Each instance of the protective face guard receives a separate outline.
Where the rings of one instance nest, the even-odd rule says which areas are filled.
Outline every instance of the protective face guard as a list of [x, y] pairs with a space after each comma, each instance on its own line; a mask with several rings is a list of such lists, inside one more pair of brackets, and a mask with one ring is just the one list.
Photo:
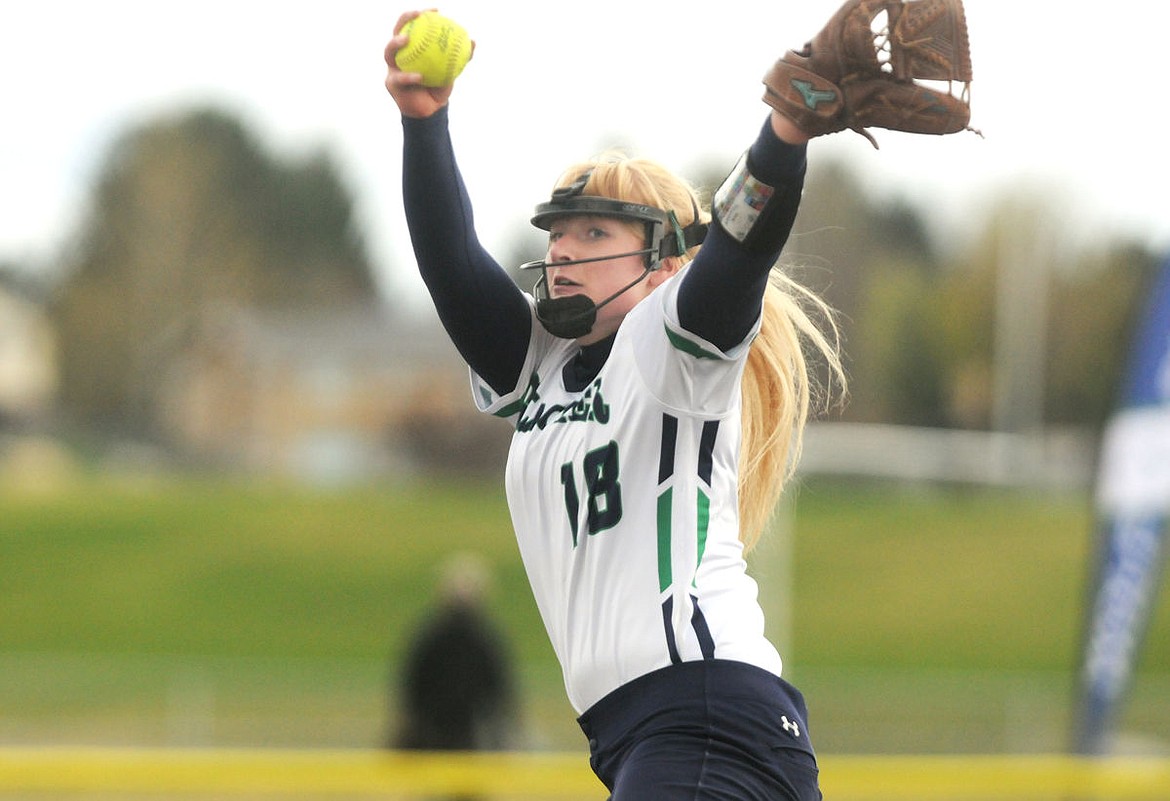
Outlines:
[[587, 215], [607, 217], [644, 223], [646, 247], [639, 250], [608, 256], [558, 262], [556, 267], [602, 261], [637, 255], [645, 256], [644, 270], [636, 279], [597, 304], [582, 294], [555, 299], [548, 298], [547, 262], [543, 259], [527, 262], [520, 266], [521, 270], [540, 269], [544, 272], [533, 288], [537, 302], [536, 315], [544, 327], [555, 336], [573, 339], [588, 334], [595, 321], [597, 311], [646, 278], [649, 273], [660, 268], [662, 259], [683, 254], [688, 249], [702, 242], [707, 232], [707, 225], [698, 222], [697, 207], [694, 216], [695, 222], [683, 229], [673, 211], [666, 212], [654, 207], [598, 196], [581, 195], [590, 176], [588, 171], [569, 186], [554, 191], [550, 201], [538, 205], [531, 220], [535, 227], [548, 231], [556, 219], [570, 215]]

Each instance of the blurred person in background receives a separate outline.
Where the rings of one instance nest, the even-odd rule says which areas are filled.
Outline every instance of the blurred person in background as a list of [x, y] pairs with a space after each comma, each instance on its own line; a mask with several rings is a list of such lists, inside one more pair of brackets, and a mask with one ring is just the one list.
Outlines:
[[417, 750], [502, 750], [510, 744], [515, 723], [515, 697], [512, 660], [505, 639], [492, 620], [487, 605], [490, 586], [489, 573], [483, 561], [471, 553], [458, 554], [444, 566], [438, 589], [437, 603], [412, 637], [390, 698], [399, 706], [399, 725], [388, 738], [388, 747]]

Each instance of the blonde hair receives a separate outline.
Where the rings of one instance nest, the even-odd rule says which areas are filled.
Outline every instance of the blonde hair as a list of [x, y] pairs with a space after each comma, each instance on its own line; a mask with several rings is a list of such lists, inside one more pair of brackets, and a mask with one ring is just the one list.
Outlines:
[[[841, 359], [839, 334], [832, 309], [814, 293], [787, 276], [778, 267], [773, 269], [763, 300], [761, 329], [751, 345], [741, 385], [742, 409], [742, 432], [738, 478], [739, 536], [747, 551], [758, 542], [790, 478], [794, 475], [802, 448], [804, 427], [815, 405], [827, 407], [832, 399], [828, 384], [817, 383], [804, 349], [821, 358], [844, 396], [847, 383]], [[563, 173], [556, 187], [569, 186], [587, 172], [591, 173], [582, 194], [608, 197], [673, 212], [684, 228], [696, 219], [707, 223], [710, 214], [703, 211], [696, 191], [692, 186], [658, 162], [609, 152], [592, 161], [574, 165]], [[680, 266], [688, 264], [700, 248], [696, 245], [679, 258]], [[643, 234], [640, 223], [629, 223], [639, 235]]]
[[843, 399], [847, 384], [840, 351], [840, 338], [833, 311], [823, 300], [775, 267], [764, 295], [761, 328], [750, 349], [741, 388], [742, 408], [742, 438], [738, 478], [740, 539], [748, 551], [758, 542], [787, 484], [795, 472], [802, 451], [804, 427], [815, 406], [826, 409], [832, 401], [831, 383], [818, 383], [806, 357], [805, 346], [824, 360], [830, 380], [835, 379]]
[[[684, 227], [694, 222], [697, 214], [700, 222], [707, 222], [710, 217], [701, 210], [697, 193], [689, 184], [662, 165], [649, 159], [628, 157], [617, 151], [608, 151], [594, 160], [577, 164], [563, 172], [555, 188], [568, 187], [588, 172], [589, 178], [582, 191], [584, 195], [600, 196], [648, 206], [666, 211], [674, 211], [678, 223]], [[644, 235], [643, 223], [631, 221], [627, 225], [640, 237]], [[699, 250], [695, 245], [681, 259], [682, 264], [689, 262]]]

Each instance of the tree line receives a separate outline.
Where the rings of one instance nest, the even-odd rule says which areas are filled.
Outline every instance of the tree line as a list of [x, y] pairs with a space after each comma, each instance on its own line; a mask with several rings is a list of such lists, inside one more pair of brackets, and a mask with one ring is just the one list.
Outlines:
[[[59, 341], [61, 411], [76, 425], [150, 439], [169, 345], [209, 305], [332, 310], [380, 299], [371, 259], [354, 215], [355, 203], [332, 157], [324, 150], [297, 159], [279, 158], [238, 118], [218, 108], [202, 107], [148, 121], [124, 133], [108, 151], [93, 187], [88, 212], [55, 267], [47, 304]], [[1004, 340], [1005, 254], [1025, 253], [1015, 270], [1035, 269], [1031, 288], [1045, 308], [1039, 327], [1018, 335], [1040, 355], [1026, 379], [1035, 382], [1039, 424], [1099, 427], [1113, 406], [1132, 320], [1158, 259], [1140, 244], [1118, 241], [1080, 249], [1066, 245], [1074, 237], [1049, 220], [1042, 200], [1028, 205], [1007, 197], [959, 244], [938, 242], [912, 201], [868, 198], [860, 179], [842, 164], [831, 163], [813, 168], [784, 264], [797, 278], [821, 292], [838, 312], [851, 379], [850, 401], [840, 415], [846, 420], [979, 429], [995, 427], [998, 363], [1011, 348]], [[698, 181], [710, 191], [723, 178], [720, 166]], [[1051, 239], [1048, 249], [1017, 245]], [[516, 241], [532, 242], [530, 232], [517, 232]]]

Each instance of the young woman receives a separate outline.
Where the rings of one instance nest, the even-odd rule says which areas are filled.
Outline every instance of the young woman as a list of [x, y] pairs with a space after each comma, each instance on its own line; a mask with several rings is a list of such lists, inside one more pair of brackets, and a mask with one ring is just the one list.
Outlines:
[[569, 167], [532, 221], [549, 234], [546, 257], [525, 267], [544, 271], [533, 296], [523, 293], [480, 244], [448, 132], [450, 87], [432, 90], [395, 66], [394, 54], [406, 41], [397, 31], [418, 12], [402, 15], [386, 48], [387, 88], [403, 115], [405, 211], [418, 264], [442, 323], [471, 369], [474, 398], [480, 410], [509, 420], [515, 428], [506, 471], [507, 495], [522, 559], [591, 752], [591, 765], [616, 799], [820, 799], [804, 699], [782, 676], [782, 659], [764, 634], [764, 618], [743, 555], [760, 534], [799, 452], [802, 428], [816, 394], [802, 347], [807, 346], [842, 380], [832, 323], [826, 337], [813, 322], [832, 319], [819, 300], [773, 269], [793, 223], [802, 190], [808, 135], [776, 110], [713, 199], [714, 218], [702, 212], [692, 187], [654, 162], [611, 155]]

